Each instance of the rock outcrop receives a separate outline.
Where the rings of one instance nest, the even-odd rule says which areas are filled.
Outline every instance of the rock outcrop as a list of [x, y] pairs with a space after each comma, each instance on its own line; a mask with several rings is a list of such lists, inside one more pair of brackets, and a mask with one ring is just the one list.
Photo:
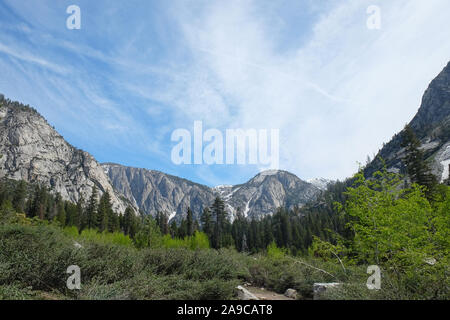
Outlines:
[[237, 286], [239, 287], [236, 287], [238, 298], [240, 300], [260, 300], [256, 296], [249, 291], [243, 287], [241, 286]]
[[[433, 172], [441, 182], [449, 178], [450, 154], [450, 61], [447, 65], [429, 85], [423, 96], [420, 108], [415, 116], [409, 124], [414, 131], [416, 135], [421, 141], [426, 158], [430, 161]], [[392, 171], [405, 173], [405, 169], [402, 160], [405, 155], [405, 150], [401, 147], [402, 137], [400, 132], [394, 136], [390, 142], [384, 145], [377, 156], [381, 156], [386, 162], [387, 167]], [[381, 168], [382, 165], [380, 159], [375, 159], [366, 169], [366, 174], [370, 175], [375, 171]]]
[[225, 201], [228, 210], [234, 215], [240, 210], [245, 217], [253, 217], [257, 218], [268, 214], [272, 214], [277, 208], [282, 207], [293, 208], [295, 205], [300, 207], [309, 202], [315, 200], [320, 193], [320, 189], [310, 183], [304, 181], [293, 174], [286, 171], [276, 170], [269, 170], [261, 172], [244, 184], [233, 186], [222, 186], [214, 188], [221, 196]]
[[37, 111], [27, 106], [7, 100], [0, 96], [0, 155], [0, 178], [3, 177], [46, 185], [54, 191], [60, 193], [63, 199], [75, 202], [82, 196], [87, 200], [90, 196], [94, 186], [97, 186], [100, 196], [104, 191], [109, 191], [114, 209], [120, 212], [124, 211], [127, 204], [113, 188], [103, 169], [93, 156], [86, 152], [78, 149], [67, 143], [61, 135], [57, 133]]
[[322, 299], [325, 292], [339, 287], [343, 284], [341, 283], [335, 282], [333, 283], [314, 283], [313, 286], [313, 299], [316, 300], [320, 300]]
[[215, 196], [213, 190], [206, 186], [195, 183], [185, 179], [163, 173], [158, 171], [139, 168], [128, 167], [111, 163], [102, 164], [105, 173], [109, 176], [115, 189], [122, 194], [134, 205], [141, 209], [144, 213], [154, 215], [158, 212], [163, 212], [169, 215], [170, 219], [177, 217], [179, 218], [185, 215], [189, 206], [193, 212], [194, 218], [198, 219], [204, 208], [213, 203]]

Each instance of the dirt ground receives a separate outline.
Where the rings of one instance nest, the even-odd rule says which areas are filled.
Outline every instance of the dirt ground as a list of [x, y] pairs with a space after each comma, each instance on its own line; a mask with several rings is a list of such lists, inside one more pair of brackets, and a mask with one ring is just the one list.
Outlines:
[[271, 291], [260, 288], [250, 286], [246, 286], [245, 288], [261, 300], [294, 300], [292, 299], [287, 297], [281, 294], [276, 293]]

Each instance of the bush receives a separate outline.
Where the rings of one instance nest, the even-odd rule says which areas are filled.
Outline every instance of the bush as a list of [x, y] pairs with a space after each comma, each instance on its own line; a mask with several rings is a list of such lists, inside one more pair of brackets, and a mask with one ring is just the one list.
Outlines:
[[0, 227], [0, 246], [2, 249], [0, 252], [0, 285], [22, 284], [27, 286], [31, 286], [33, 289], [46, 290], [54, 289], [61, 290], [65, 290], [66, 271], [68, 266], [75, 264], [78, 259], [78, 251], [74, 250], [73, 241], [65, 237], [58, 229], [48, 226], [40, 226], [4, 225]]
[[[113, 232], [113, 233], [105, 231], [101, 233], [95, 230], [91, 229], [84, 229], [79, 237], [81, 240], [86, 240], [94, 242], [99, 242], [107, 244], [114, 244], [126, 246], [131, 247], [133, 243], [130, 237], [120, 232]], [[73, 230], [68, 232], [74, 232]]]

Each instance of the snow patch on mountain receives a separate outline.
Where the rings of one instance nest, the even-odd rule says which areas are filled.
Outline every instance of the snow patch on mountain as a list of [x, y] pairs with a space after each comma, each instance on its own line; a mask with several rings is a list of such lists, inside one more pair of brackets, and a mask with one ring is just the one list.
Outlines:
[[328, 179], [322, 178], [316, 178], [308, 180], [307, 181], [307, 182], [322, 190], [326, 190], [329, 183], [332, 183], [333, 181]]
[[176, 216], [176, 211], [173, 211], [170, 215], [168, 219], [168, 223], [169, 222]]

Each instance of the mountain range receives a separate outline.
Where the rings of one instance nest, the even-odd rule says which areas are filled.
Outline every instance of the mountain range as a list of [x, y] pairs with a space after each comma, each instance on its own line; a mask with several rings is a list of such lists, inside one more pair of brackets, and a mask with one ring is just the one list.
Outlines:
[[111, 182], [115, 189], [126, 197], [133, 204], [147, 214], [155, 214], [159, 211], [168, 213], [170, 218], [184, 216], [189, 206], [193, 212], [194, 216], [198, 218], [204, 208], [209, 207], [218, 195], [224, 200], [226, 209], [232, 219], [239, 209], [246, 217], [257, 217], [271, 213], [277, 208], [283, 206], [292, 207], [296, 205], [301, 206], [315, 199], [320, 193], [320, 189], [312, 184], [304, 181], [291, 173], [279, 170], [270, 170], [261, 172], [245, 183], [233, 186], [219, 186], [212, 188], [184, 179], [157, 171], [123, 166], [118, 164], [106, 163], [102, 165]]
[[88, 200], [95, 185], [100, 195], [107, 191], [111, 194], [111, 199], [114, 209], [122, 213], [128, 205], [147, 214], [165, 213], [178, 220], [186, 214], [189, 206], [197, 219], [203, 209], [210, 206], [217, 195], [223, 196], [228, 214], [233, 218], [239, 208], [247, 217], [256, 217], [271, 213], [281, 206], [301, 206], [317, 197], [321, 190], [313, 184], [306, 182], [286, 171], [264, 171], [245, 183], [234, 186], [221, 186], [213, 188], [157, 171], [130, 167], [109, 163], [99, 164], [92, 155], [71, 145], [33, 108], [0, 96], [0, 177], [42, 184], [61, 194], [63, 199], [76, 202], [82, 197]]
[[[279, 207], [289, 207], [302, 206], [317, 199], [330, 181], [322, 178], [304, 181], [288, 171], [276, 170], [263, 171], [244, 183], [232, 186], [223, 185], [212, 188], [178, 177], [161, 172], [142, 168], [135, 168], [113, 163], [98, 163], [92, 155], [71, 145], [33, 108], [0, 96], [0, 177], [44, 184], [60, 194], [66, 200], [76, 202], [82, 197], [87, 200], [90, 196], [95, 185], [100, 195], [107, 191], [111, 194], [111, 199], [114, 209], [122, 213], [128, 205], [144, 213], [153, 215], [159, 212], [165, 212], [172, 219], [179, 221], [186, 213], [188, 206], [193, 210], [194, 217], [198, 219], [203, 209], [210, 206], [217, 195], [224, 200], [227, 212], [232, 220], [239, 209], [245, 217], [256, 218], [272, 213]], [[450, 62], [431, 83], [424, 94], [420, 108], [409, 124], [421, 141], [427, 159], [431, 162], [433, 171], [442, 181], [448, 178], [450, 162]], [[378, 153], [385, 161], [390, 171], [405, 172], [402, 162], [404, 150], [401, 146], [401, 133], [397, 133]], [[382, 163], [377, 156], [365, 169], [368, 175], [381, 167]]]

